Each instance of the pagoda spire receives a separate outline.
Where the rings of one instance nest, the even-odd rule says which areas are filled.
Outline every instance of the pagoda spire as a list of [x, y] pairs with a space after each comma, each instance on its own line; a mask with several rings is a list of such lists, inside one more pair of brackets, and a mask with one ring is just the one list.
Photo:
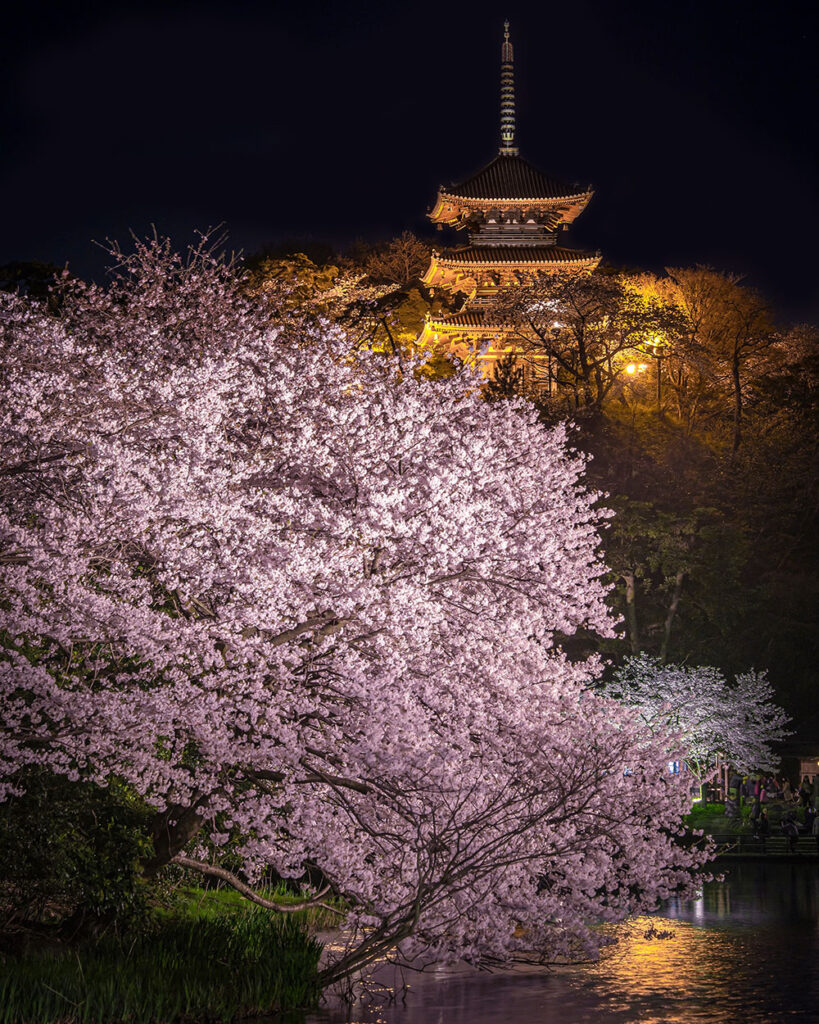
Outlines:
[[517, 156], [519, 151], [515, 144], [514, 54], [509, 32], [509, 23], [507, 19], [504, 23], [504, 39], [501, 52], [501, 141], [500, 154], [506, 156]]

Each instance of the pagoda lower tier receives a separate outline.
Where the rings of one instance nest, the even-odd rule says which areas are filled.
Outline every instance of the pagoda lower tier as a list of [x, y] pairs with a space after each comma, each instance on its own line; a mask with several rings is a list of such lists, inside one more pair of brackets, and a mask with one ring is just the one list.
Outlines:
[[433, 253], [429, 267], [421, 280], [429, 287], [463, 292], [468, 303], [478, 296], [490, 298], [500, 289], [522, 283], [534, 276], [559, 270], [593, 270], [599, 262], [601, 255], [566, 248], [553, 244], [527, 245], [514, 244], [498, 245], [478, 245], [472, 244], [444, 253]]
[[513, 330], [499, 321], [493, 309], [496, 297], [504, 289], [523, 284], [542, 275], [563, 271], [590, 272], [600, 263], [600, 254], [574, 250], [553, 244], [527, 245], [514, 244], [497, 246], [470, 245], [443, 253], [433, 253], [430, 265], [421, 281], [432, 290], [441, 289], [463, 296], [464, 309], [456, 313], [427, 318], [418, 342], [420, 347], [467, 361], [476, 360], [486, 376], [491, 376], [496, 362], [501, 358], [517, 351]]

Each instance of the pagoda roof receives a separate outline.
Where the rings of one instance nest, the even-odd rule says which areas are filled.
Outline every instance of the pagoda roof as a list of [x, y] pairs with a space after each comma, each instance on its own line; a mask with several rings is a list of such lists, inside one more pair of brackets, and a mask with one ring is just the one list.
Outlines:
[[567, 198], [588, 195], [591, 189], [569, 184], [545, 175], [519, 155], [507, 155], [501, 153], [475, 174], [461, 183], [441, 188], [444, 194], [468, 199], [509, 201], [514, 200], [522, 201]]
[[472, 245], [446, 252], [437, 256], [438, 262], [452, 264], [521, 264], [562, 263], [571, 264], [599, 262], [600, 254], [571, 249], [553, 245], [520, 245], [496, 246]]
[[443, 327], [460, 327], [487, 328], [495, 325], [487, 325], [485, 321], [485, 311], [464, 311], [458, 313], [437, 317], [430, 317], [430, 323]]

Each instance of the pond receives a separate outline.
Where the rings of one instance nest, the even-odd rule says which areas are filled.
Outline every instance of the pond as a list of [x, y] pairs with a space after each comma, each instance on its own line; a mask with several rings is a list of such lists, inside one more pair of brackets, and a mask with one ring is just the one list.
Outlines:
[[348, 1009], [333, 1005], [306, 1017], [305, 1024], [506, 1024], [579, 1024], [589, 1022], [627, 1024], [769, 1024], [819, 1021], [819, 864], [744, 862], [730, 867], [724, 881], [708, 883], [698, 900], [669, 902], [657, 915], [640, 918], [615, 928], [619, 943], [596, 963], [548, 971], [484, 974], [466, 970], [403, 974], [410, 991], [401, 999], [402, 978], [391, 969], [381, 968], [377, 980], [400, 995], [392, 1005], [382, 996]]

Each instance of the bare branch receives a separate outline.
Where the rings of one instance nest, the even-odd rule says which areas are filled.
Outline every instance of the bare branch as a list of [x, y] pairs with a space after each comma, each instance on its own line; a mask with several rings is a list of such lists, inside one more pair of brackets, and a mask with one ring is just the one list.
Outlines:
[[250, 901], [266, 909], [281, 913], [292, 913], [316, 907], [320, 907], [343, 917], [345, 912], [323, 901], [323, 898], [332, 891], [329, 885], [325, 886], [313, 898], [293, 904], [282, 904], [264, 898], [230, 871], [223, 868], [182, 855], [177, 855], [171, 862], [183, 867], [214, 877], [226, 882]]

